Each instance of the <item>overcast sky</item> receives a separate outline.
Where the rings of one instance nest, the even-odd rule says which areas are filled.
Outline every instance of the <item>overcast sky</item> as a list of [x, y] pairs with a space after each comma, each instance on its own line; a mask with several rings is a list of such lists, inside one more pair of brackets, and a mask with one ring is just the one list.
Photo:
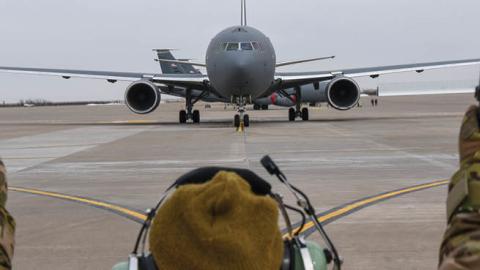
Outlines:
[[[0, 66], [13, 66], [145, 72], [161, 72], [153, 57], [152, 48], [176, 48], [178, 57], [204, 61], [206, 49], [211, 38], [219, 31], [240, 21], [240, 0], [47, 0], [0, 0]], [[278, 61], [336, 55], [336, 60], [293, 66], [281, 70], [288, 71], [323, 70], [333, 68], [360, 67], [472, 58], [480, 58], [479, 12], [480, 0], [354, 0], [249, 0], [248, 5], [248, 23], [269, 35], [276, 49]], [[6, 74], [0, 74], [0, 99], [9, 102], [27, 98], [43, 98], [57, 101], [122, 99], [127, 83], [109, 84], [103, 81], [75, 79], [65, 80], [56, 78]], [[431, 72], [384, 76], [376, 80], [364, 79], [359, 82], [365, 87], [400, 81], [411, 81], [465, 80], [473, 85], [478, 79], [479, 67], [470, 67]]]

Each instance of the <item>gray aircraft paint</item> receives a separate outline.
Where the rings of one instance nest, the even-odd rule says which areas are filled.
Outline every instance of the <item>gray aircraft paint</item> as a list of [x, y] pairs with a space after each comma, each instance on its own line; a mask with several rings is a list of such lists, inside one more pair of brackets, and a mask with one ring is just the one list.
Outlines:
[[[206, 59], [207, 69], [210, 81], [213, 87], [224, 97], [241, 96], [249, 96], [256, 98], [263, 94], [267, 90], [274, 80], [276, 57], [274, 48], [269, 38], [257, 29], [247, 26], [233, 26], [222, 31], [213, 38], [208, 47]], [[224, 48], [224, 44], [234, 42], [257, 42], [261, 49], [257, 50], [246, 50], [228, 51]]]

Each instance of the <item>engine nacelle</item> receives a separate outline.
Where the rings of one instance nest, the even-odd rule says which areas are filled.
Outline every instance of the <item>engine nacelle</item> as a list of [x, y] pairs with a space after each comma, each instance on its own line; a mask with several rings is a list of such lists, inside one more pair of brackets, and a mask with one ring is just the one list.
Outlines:
[[326, 87], [326, 93], [327, 101], [330, 105], [336, 109], [341, 110], [347, 110], [351, 109], [357, 105], [359, 101], [361, 93], [361, 90], [357, 82], [350, 78], [346, 77], [337, 77], [328, 83]]
[[133, 112], [137, 114], [147, 114], [152, 112], [159, 106], [161, 99], [161, 95], [158, 89], [158, 87], [149, 81], [144, 80], [140, 80], [133, 83], [128, 87], [125, 93], [125, 102], [128, 108]]

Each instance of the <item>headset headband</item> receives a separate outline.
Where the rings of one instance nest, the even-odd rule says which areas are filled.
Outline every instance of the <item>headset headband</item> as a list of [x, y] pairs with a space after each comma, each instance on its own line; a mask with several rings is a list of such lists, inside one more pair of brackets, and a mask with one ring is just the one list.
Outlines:
[[200, 184], [205, 183], [211, 180], [218, 172], [223, 171], [233, 172], [241, 176], [244, 180], [248, 182], [251, 188], [252, 192], [258, 195], [262, 196], [271, 194], [271, 185], [266, 181], [253, 172], [249, 170], [245, 169], [232, 168], [220, 167], [204, 167], [192, 171], [182, 176], [178, 179], [175, 182], [169, 189], [170, 190], [171, 188], [189, 184]]

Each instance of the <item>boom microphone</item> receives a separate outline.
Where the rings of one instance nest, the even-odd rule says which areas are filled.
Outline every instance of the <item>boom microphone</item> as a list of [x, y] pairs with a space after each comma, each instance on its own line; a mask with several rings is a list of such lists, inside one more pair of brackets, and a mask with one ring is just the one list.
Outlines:
[[315, 209], [312, 205], [307, 195], [299, 189], [290, 183], [286, 177], [280, 169], [271, 158], [267, 155], [261, 159], [261, 163], [264, 167], [271, 175], [275, 175], [297, 199], [297, 204], [302, 207], [305, 212], [310, 218], [318, 232], [319, 232], [325, 241], [329, 248], [333, 254], [333, 258], [334, 264], [336, 270], [340, 270], [343, 262], [338, 253], [335, 246], [324, 229], [321, 223], [318, 221], [317, 216]]

